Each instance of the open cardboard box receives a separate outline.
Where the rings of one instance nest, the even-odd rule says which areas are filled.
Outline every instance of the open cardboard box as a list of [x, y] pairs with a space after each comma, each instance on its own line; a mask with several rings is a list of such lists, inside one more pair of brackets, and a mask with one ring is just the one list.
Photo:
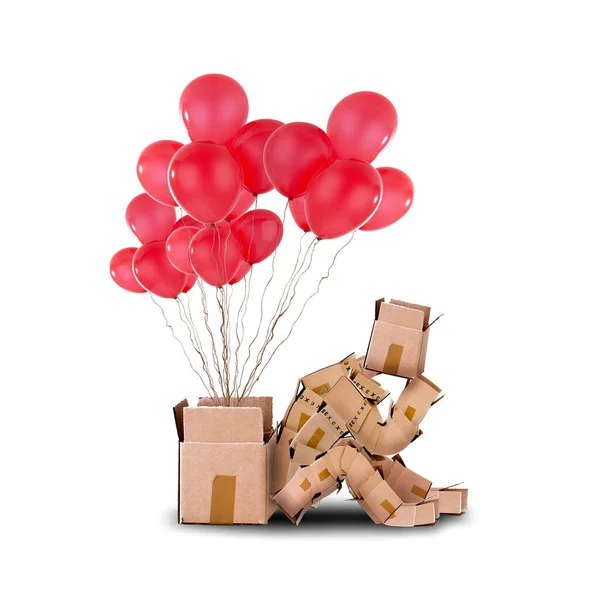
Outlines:
[[392, 299], [388, 304], [383, 298], [376, 301], [375, 319], [363, 367], [368, 371], [404, 377], [412, 379], [424, 373], [429, 329], [434, 322], [430, 322], [430, 308], [420, 305]]
[[200, 399], [197, 407], [190, 407], [186, 399], [174, 407], [174, 411], [179, 441], [179, 490], [178, 517], [180, 523], [229, 524], [266, 524], [277, 507], [271, 498], [272, 486], [272, 466], [276, 439], [272, 425], [272, 397], [251, 398], [240, 407], [229, 407], [215, 406], [211, 399]]

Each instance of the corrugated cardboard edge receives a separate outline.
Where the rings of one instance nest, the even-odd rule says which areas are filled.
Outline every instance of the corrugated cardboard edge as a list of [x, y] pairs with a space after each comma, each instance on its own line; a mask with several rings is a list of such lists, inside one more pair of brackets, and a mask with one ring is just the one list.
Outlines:
[[274, 460], [275, 450], [277, 443], [277, 436], [275, 431], [273, 431], [270, 437], [266, 442], [266, 492], [267, 496], [265, 504], [265, 518], [263, 523], [266, 524], [277, 509], [277, 506], [273, 499], [274, 473]]
[[177, 487], [177, 514], [178, 522], [182, 524], [181, 515], [181, 450], [180, 446], [183, 441], [183, 409], [189, 405], [186, 398], [173, 407], [175, 423], [179, 442], [178, 447], [178, 464]]

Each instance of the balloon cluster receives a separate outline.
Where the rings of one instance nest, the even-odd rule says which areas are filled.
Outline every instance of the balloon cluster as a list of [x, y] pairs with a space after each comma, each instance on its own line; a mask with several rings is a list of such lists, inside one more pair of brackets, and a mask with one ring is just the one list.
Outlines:
[[[111, 258], [110, 271], [115, 282], [128, 291], [138, 293], [148, 292], [164, 298], [174, 298], [190, 289], [198, 278], [217, 288], [241, 281], [253, 267], [275, 252], [283, 236], [283, 222], [273, 211], [256, 208], [257, 196], [274, 188], [286, 198], [294, 221], [304, 232], [312, 232], [319, 240], [337, 238], [356, 230], [371, 231], [386, 227], [399, 220], [412, 205], [413, 183], [402, 171], [389, 167], [375, 168], [370, 164], [393, 137], [397, 127], [397, 112], [388, 98], [373, 92], [357, 92], [346, 97], [333, 109], [325, 131], [310, 123], [296, 122], [286, 124], [270, 119], [260, 119], [246, 123], [249, 109], [248, 98], [239, 83], [225, 75], [211, 74], [198, 77], [188, 84], [181, 95], [180, 112], [192, 143], [186, 144], [170, 140], [156, 141], [142, 150], [137, 163], [138, 179], [145, 192], [132, 199], [126, 210], [126, 222], [143, 246], [121, 249]], [[188, 213], [177, 221], [176, 207]]]

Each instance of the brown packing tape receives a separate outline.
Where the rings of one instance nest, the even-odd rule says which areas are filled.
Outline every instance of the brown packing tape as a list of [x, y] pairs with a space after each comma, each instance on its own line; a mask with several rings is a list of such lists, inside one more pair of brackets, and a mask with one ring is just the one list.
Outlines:
[[236, 489], [236, 476], [222, 475], [218, 475], [213, 479], [210, 516], [210, 524], [230, 525], [234, 523], [235, 495]]
[[399, 369], [402, 357], [404, 346], [397, 344], [391, 344], [388, 348], [383, 368], [383, 372], [390, 374], [397, 374]]

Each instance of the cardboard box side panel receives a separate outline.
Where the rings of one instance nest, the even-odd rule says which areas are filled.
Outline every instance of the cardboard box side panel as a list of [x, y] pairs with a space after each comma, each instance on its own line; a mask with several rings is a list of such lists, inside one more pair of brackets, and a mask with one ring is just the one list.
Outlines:
[[394, 325], [380, 321], [376, 321], [374, 326], [366, 357], [366, 367], [371, 370], [404, 377], [412, 378], [418, 375], [418, 368], [421, 357], [422, 343], [424, 334], [420, 331]]
[[266, 463], [267, 451], [265, 445], [248, 443], [236, 444], [183, 442], [181, 446], [180, 505], [180, 523], [210, 523], [215, 486], [220, 486], [220, 482], [231, 486], [235, 476], [235, 484], [233, 504], [233, 522], [243, 524], [256, 524], [265, 522], [267, 494]]

